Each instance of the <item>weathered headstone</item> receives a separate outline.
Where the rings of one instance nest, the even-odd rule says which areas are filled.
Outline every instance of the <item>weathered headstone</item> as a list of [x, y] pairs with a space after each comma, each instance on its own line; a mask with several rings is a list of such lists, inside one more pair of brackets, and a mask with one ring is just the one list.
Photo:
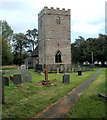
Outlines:
[[13, 75], [13, 82], [16, 86], [17, 85], [22, 83], [21, 77], [21, 74], [15, 74], [17, 75]]
[[63, 72], [64, 70], [64, 65], [62, 65], [64, 64], [60, 65], [60, 71]]
[[82, 71], [80, 69], [78, 72], [78, 76], [81, 76], [82, 75]]
[[40, 64], [35, 64], [35, 70], [42, 70], [42, 65]]
[[10, 74], [15, 73], [15, 71], [14, 70], [10, 70], [9, 73]]
[[23, 73], [22, 80], [24, 82], [31, 82], [32, 78], [31, 73], [25, 73], [24, 75]]
[[70, 83], [70, 75], [66, 73], [66, 74], [63, 75], [63, 83]]
[[7, 86], [9, 86], [9, 78], [7, 77], [3, 77], [4, 81], [4, 85]]
[[16, 72], [21, 74], [21, 69], [19, 68], [17, 68]]
[[2, 70], [2, 74], [6, 74], [6, 70]]
[[68, 72], [67, 71], [67, 65], [65, 63], [64, 68], [64, 73]]
[[57, 74], [59, 74], [59, 67], [57, 67]]
[[26, 70], [26, 65], [21, 65], [21, 70]]

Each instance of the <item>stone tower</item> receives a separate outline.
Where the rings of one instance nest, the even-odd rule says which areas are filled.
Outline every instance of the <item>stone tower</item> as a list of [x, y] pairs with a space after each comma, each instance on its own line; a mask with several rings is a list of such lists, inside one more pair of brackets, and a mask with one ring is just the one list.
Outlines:
[[57, 66], [60, 66], [60, 69], [62, 66], [66, 66], [67, 68], [71, 68], [71, 52], [70, 35], [70, 9], [66, 10], [63, 8], [61, 11], [59, 8], [55, 9], [52, 7], [49, 9], [48, 7], [44, 7], [44, 8], [38, 15], [38, 40], [39, 58], [39, 64], [45, 65], [43, 64], [45, 64], [51, 69], [56, 69]]

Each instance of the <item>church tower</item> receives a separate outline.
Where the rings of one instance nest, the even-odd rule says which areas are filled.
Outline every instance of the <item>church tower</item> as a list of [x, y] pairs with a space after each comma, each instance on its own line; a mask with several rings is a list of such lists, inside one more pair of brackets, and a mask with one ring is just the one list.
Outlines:
[[66, 10], [63, 8], [61, 11], [59, 8], [55, 9], [53, 7], [49, 8], [48, 7], [44, 7], [44, 8], [38, 15], [38, 41], [39, 59], [39, 64], [43, 64], [42, 65], [46, 64], [50, 69], [54, 69], [58, 66], [62, 66], [66, 65], [68, 67], [66, 68], [71, 68], [71, 52], [70, 35], [70, 9]]

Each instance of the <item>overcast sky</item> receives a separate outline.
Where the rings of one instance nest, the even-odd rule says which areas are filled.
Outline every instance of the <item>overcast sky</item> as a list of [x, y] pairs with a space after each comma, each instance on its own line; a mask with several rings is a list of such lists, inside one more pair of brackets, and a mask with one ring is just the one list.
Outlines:
[[80, 36], [84, 37], [85, 39], [91, 37], [98, 37], [99, 32], [100, 33], [104, 34], [105, 32], [105, 0], [0, 0], [0, 19], [2, 20], [6, 20], [11, 27], [14, 31], [14, 33], [27, 33], [25, 32], [29, 29], [34, 29], [34, 28], [38, 29], [38, 14], [44, 7], [45, 6], [57, 8], [58, 6], [61, 10], [63, 8], [67, 9], [71, 9], [71, 41], [73, 42]]

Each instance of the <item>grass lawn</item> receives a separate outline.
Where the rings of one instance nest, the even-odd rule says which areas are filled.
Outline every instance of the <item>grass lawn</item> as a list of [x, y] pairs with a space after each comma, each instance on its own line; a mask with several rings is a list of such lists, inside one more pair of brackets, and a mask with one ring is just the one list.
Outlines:
[[49, 81], [50, 79], [51, 83], [55, 83], [58, 85], [56, 86], [45, 86], [36, 84], [36, 82], [42, 82], [40, 81], [44, 80], [44, 75], [40, 75], [37, 73], [32, 69], [29, 70], [29, 71], [32, 75], [32, 83], [23, 83], [22, 85], [26, 86], [24, 87], [26, 88], [18, 88], [12, 83], [10, 83], [10, 86], [5, 86], [5, 99], [6, 103], [3, 106], [3, 118], [29, 118], [33, 116], [44, 109], [48, 106], [54, 102], [55, 102], [60, 98], [79, 85], [83, 82], [91, 77], [98, 69], [93, 70], [95, 71], [85, 72], [83, 74], [83, 76], [78, 76], [77, 73], [71, 73], [70, 76], [70, 84], [66, 84], [62, 83], [62, 78], [63, 74], [49, 74]]
[[98, 93], [102, 93], [107, 95], [107, 90], [104, 89], [106, 89], [105, 86], [105, 71], [107, 71], [107, 69], [103, 69], [103, 70], [100, 74], [89, 86], [86, 90], [81, 96], [78, 100], [75, 105], [69, 113], [67, 117], [70, 118], [103, 118], [107, 117], [105, 111], [106, 113], [107, 109], [105, 105], [106, 103], [107, 105], [107, 100], [106, 100], [103, 98], [98, 97]]

